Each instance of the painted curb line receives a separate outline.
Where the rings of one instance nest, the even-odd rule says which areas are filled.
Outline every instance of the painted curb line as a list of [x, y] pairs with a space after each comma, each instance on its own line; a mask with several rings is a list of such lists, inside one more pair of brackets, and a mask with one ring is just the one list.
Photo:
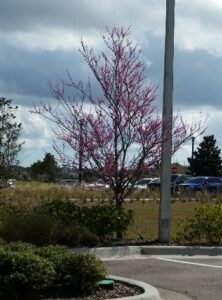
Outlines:
[[110, 275], [108, 275], [108, 278], [119, 281], [129, 283], [129, 284], [138, 286], [144, 290], [144, 293], [134, 296], [117, 298], [107, 299], [110, 300], [162, 300], [158, 291], [156, 288], [144, 282], [130, 279], [122, 277]]

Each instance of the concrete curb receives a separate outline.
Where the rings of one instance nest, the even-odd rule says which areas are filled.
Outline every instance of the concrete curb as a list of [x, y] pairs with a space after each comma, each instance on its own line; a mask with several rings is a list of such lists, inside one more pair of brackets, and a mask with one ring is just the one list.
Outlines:
[[141, 255], [176, 255], [189, 256], [198, 255], [215, 256], [222, 255], [222, 247], [213, 247], [189, 246], [144, 246], [142, 247], [141, 248]]
[[114, 298], [108, 300], [161, 300], [160, 294], [156, 288], [146, 283], [139, 281], [126, 278], [117, 276], [109, 275], [108, 274], [108, 278], [119, 281], [124, 282], [141, 287], [144, 291], [145, 292], [139, 295], [127, 297], [117, 298], [114, 299]]
[[91, 253], [96, 255], [101, 258], [119, 257], [130, 256], [139, 256], [141, 255], [142, 247], [140, 246], [116, 246], [114, 247], [110, 247], [90, 248], [86, 248], [88, 247], [82, 248], [72, 248], [71, 251], [76, 252], [87, 253]]
[[121, 247], [112, 247], [90, 248], [74, 248], [70, 250], [74, 252], [91, 253], [96, 255], [102, 259], [108, 258], [132, 256], [134, 257], [146, 255], [176, 255], [189, 256], [198, 255], [217, 256], [222, 255], [222, 247], [209, 247], [193, 246], [195, 247], [189, 246], [123, 246]]

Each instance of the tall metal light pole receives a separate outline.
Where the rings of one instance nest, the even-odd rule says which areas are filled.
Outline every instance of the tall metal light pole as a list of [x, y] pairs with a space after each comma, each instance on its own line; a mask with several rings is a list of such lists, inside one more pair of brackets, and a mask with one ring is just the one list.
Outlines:
[[165, 45], [164, 68], [164, 79], [163, 102], [163, 125], [162, 134], [164, 139], [167, 137], [166, 141], [162, 144], [161, 169], [161, 182], [160, 201], [159, 224], [159, 241], [164, 242], [168, 242], [170, 234], [170, 215], [171, 193], [171, 166], [172, 144], [172, 131], [173, 97], [173, 67], [174, 45], [174, 20], [175, 0], [166, 0], [166, 16], [165, 39]]

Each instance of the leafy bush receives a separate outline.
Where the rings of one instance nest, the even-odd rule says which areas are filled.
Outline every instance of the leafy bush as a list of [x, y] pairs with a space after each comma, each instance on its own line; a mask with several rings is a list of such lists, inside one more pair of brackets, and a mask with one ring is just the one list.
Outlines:
[[207, 205], [199, 208], [196, 208], [193, 216], [185, 222], [180, 222], [176, 237], [178, 242], [192, 242], [190, 243], [196, 242], [200, 243], [201, 242], [211, 244], [209, 245], [216, 244], [220, 244], [222, 237], [222, 205], [210, 205], [212, 206]]
[[79, 213], [80, 207], [76, 206], [74, 202], [67, 200], [51, 200], [49, 201], [45, 201], [38, 205], [35, 210], [42, 214], [47, 215], [54, 219], [54, 220], [58, 220], [62, 222], [63, 224], [67, 224], [74, 221], [77, 221]]
[[6, 204], [0, 205], [0, 237], [8, 242], [13, 241], [22, 241], [38, 245], [57, 244], [62, 244], [70, 247], [79, 246], [95, 246], [101, 239], [113, 237], [118, 232], [124, 233], [132, 222], [133, 218], [133, 214], [131, 210], [118, 209], [115, 205], [100, 205], [89, 207], [79, 207], [69, 200], [52, 200], [43, 202], [35, 206], [29, 206]]
[[43, 214], [40, 214], [32, 210], [31, 208], [22, 210], [18, 205], [14, 209], [8, 210], [6, 214], [1, 218], [0, 229], [0, 237], [9, 242], [12, 241], [16, 241], [20, 240], [22, 241], [34, 243], [37, 245], [42, 245], [46, 244], [53, 243], [53, 237], [56, 225], [51, 218]]
[[36, 207], [25, 207], [22, 205], [10, 205], [5, 204], [0, 207], [0, 237], [9, 242], [12, 241], [22, 241], [38, 245], [57, 244], [59, 243], [70, 246], [89, 245], [94, 245], [98, 240], [96, 236], [90, 232], [90, 230], [77, 222], [77, 218], [73, 216], [72, 212], [79, 209], [75, 206], [69, 205], [71, 201], [59, 201], [57, 200], [44, 203]]
[[35, 245], [28, 243], [19, 241], [17, 242], [4, 243], [2, 246], [3, 246], [5, 250], [9, 251], [18, 252], [31, 251], [35, 251], [35, 249], [37, 249]]
[[83, 207], [80, 212], [80, 223], [84, 224], [88, 228], [95, 234], [100, 237], [111, 237], [115, 233], [119, 231], [123, 234], [127, 229], [132, 222], [133, 218], [133, 213], [131, 209], [126, 211], [117, 209], [116, 205], [102, 205], [104, 206]]
[[77, 253], [69, 252], [67, 247], [58, 245], [53, 246], [52, 245], [44, 247], [39, 247], [34, 250], [34, 253], [49, 260], [52, 263], [57, 275], [56, 280], [56, 284], [62, 285], [66, 287], [70, 290], [74, 291], [78, 293], [86, 292], [91, 290], [99, 280], [103, 279], [106, 275], [105, 268], [103, 264], [95, 255], [89, 254]]
[[56, 246], [38, 247], [25, 243], [18, 242], [7, 244], [0, 246], [0, 299], [11, 300], [39, 299], [42, 297], [46, 298], [51, 296], [62, 297], [68, 294], [72, 296], [81, 295], [91, 291], [95, 287], [97, 282], [106, 276], [105, 268], [102, 262], [93, 254], [80, 254], [69, 252], [66, 247], [57, 245]]
[[[59, 224], [58, 231], [61, 227], [62, 231], [60, 233], [60, 239], [57, 238], [57, 242], [64, 243], [63, 238], [69, 239], [68, 238], [70, 235], [70, 240], [77, 240], [76, 244], [87, 244], [83, 241], [88, 241], [92, 243], [94, 239], [97, 240], [96, 237], [109, 237], [113, 236], [115, 232], [120, 231], [124, 233], [132, 222], [133, 218], [133, 213], [131, 209], [126, 211], [123, 209], [119, 210], [115, 205], [98, 205], [90, 207], [77, 207], [74, 202], [69, 201], [53, 200], [51, 201], [47, 201], [37, 208], [38, 211], [51, 217]], [[62, 238], [62, 233], [65, 233], [63, 237]]]
[[62, 256], [60, 260], [57, 261], [57, 265], [55, 266], [58, 276], [58, 282], [64, 286], [68, 287], [76, 293], [86, 293], [92, 290], [95, 286], [98, 281], [104, 279], [106, 275], [105, 267], [99, 259], [95, 255], [89, 254], [83, 254], [81, 253], [77, 254], [72, 253], [68, 253]]
[[60, 257], [67, 253], [68, 252], [68, 248], [66, 246], [56, 245], [48, 245], [50, 246], [38, 247], [33, 248], [33, 250], [35, 254], [40, 256], [50, 261], [54, 264], [58, 262], [56, 261], [59, 261]]
[[34, 291], [47, 288], [51, 286], [54, 281], [56, 277], [56, 273], [51, 262], [31, 252], [24, 252], [0, 251], [0, 295], [5, 299], [29, 299], [29, 294]]

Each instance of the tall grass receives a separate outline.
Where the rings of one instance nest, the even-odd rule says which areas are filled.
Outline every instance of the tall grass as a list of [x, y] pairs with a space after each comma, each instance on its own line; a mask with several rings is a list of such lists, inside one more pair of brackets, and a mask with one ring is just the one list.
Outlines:
[[[36, 205], [43, 201], [52, 200], [63, 200], [70, 199], [82, 206], [90, 206], [107, 201], [112, 198], [111, 192], [101, 191], [92, 191], [85, 189], [76, 188], [69, 186], [62, 186], [53, 184], [33, 182], [16, 182], [16, 189], [4, 189], [0, 190], [0, 202], [12, 202], [13, 204], [20, 203], [27, 205]], [[126, 209], [132, 209], [134, 213], [134, 224], [126, 233], [125, 238], [130, 239], [135, 239], [142, 238], [146, 240], [153, 240], [158, 239], [159, 207], [159, 191], [151, 191], [147, 190], [135, 191], [131, 194], [125, 203]], [[178, 221], [183, 220], [192, 215], [195, 208], [208, 203], [222, 203], [222, 194], [217, 195], [217, 197], [203, 193], [197, 193], [196, 195], [190, 196], [181, 194], [177, 195], [172, 198], [171, 215], [171, 239], [174, 239], [177, 228]]]
[[50, 200], [55, 199], [62, 200], [66, 200], [70, 199], [84, 202], [89, 201], [93, 202], [94, 201], [101, 201], [109, 196], [107, 194], [105, 191], [90, 191], [85, 189], [81, 189], [76, 187], [59, 185], [50, 183], [28, 182], [21, 182], [17, 181], [15, 189], [8, 189], [10, 188], [0, 190], [0, 199], [3, 201], [13, 201], [13, 203], [20, 202], [33, 205], [37, 204], [43, 200]]

